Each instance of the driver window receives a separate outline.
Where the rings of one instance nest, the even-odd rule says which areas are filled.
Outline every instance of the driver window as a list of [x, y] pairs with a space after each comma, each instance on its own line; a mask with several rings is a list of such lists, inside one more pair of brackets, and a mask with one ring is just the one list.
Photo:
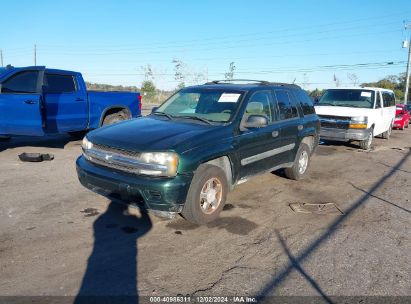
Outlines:
[[381, 103], [380, 92], [376, 92], [376, 96], [375, 109], [381, 108]]
[[246, 118], [251, 115], [263, 115], [267, 117], [269, 123], [273, 122], [273, 107], [271, 95], [270, 91], [258, 91], [253, 94], [249, 99], [247, 105], [244, 115], [243, 119]]

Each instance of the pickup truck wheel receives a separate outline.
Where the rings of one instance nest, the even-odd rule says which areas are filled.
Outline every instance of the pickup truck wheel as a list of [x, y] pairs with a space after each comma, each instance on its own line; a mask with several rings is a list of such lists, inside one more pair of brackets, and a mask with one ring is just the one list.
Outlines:
[[110, 125], [114, 123], [120, 122], [121, 121], [126, 120], [126, 116], [121, 112], [116, 113], [110, 114], [105, 117], [103, 121], [102, 126]]
[[287, 178], [295, 180], [299, 180], [305, 177], [308, 168], [310, 163], [310, 159], [311, 151], [308, 145], [304, 143], [301, 143], [301, 144], [297, 152], [297, 153], [293, 166], [290, 168], [286, 168], [284, 172]]
[[195, 224], [202, 225], [212, 221], [218, 218], [219, 214], [222, 210], [225, 203], [228, 190], [228, 185], [225, 172], [220, 168], [216, 166], [207, 164], [203, 164], [198, 169], [195, 174], [190, 186], [185, 204], [181, 215], [188, 221]]
[[[368, 135], [367, 139], [360, 141], [359, 144], [360, 148], [364, 150], [368, 150], [371, 149], [373, 142], [374, 135], [373, 130], [374, 129], [370, 129], [370, 131]], [[388, 138], [384, 137], [385, 136], [383, 133], [383, 138], [384, 138], [388, 139], [390, 134], [391, 134], [391, 131], [389, 133]], [[390, 128], [389, 130], [391, 130], [391, 127]], [[386, 132], [388, 132], [387, 130]]]

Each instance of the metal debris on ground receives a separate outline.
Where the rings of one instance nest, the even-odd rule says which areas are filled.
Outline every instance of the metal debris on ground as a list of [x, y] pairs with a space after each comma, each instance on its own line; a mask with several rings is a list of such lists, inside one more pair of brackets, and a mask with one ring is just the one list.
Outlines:
[[302, 213], [323, 214], [336, 214], [340, 215], [344, 214], [344, 212], [338, 208], [336, 204], [332, 203], [315, 203], [317, 204], [311, 203], [290, 203], [289, 205], [291, 209], [295, 212]]

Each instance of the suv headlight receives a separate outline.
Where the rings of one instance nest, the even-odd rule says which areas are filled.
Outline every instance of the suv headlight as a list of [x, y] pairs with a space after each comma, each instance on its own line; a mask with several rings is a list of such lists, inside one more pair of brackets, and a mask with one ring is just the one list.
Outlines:
[[142, 174], [162, 176], [167, 176], [171, 177], [176, 175], [178, 166], [179, 158], [177, 154], [172, 152], [152, 152], [148, 153], [141, 153], [140, 157], [139, 157], [142, 162], [148, 165], [155, 165], [158, 170], [153, 170], [141, 169], [140, 172]]
[[349, 128], [358, 129], [365, 129], [367, 128], [368, 118], [365, 116], [361, 116], [359, 117], [351, 117], [350, 121]]
[[93, 148], [93, 143], [88, 140], [87, 137], [84, 137], [82, 142], [82, 146], [83, 150], [88, 150]]

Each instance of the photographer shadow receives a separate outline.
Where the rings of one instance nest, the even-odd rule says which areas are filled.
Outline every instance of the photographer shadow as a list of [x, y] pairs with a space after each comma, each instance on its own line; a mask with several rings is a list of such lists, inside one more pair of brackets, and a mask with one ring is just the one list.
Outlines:
[[141, 209], [141, 216], [137, 217], [128, 213], [128, 206], [114, 202], [111, 202], [106, 212], [99, 216], [93, 225], [94, 235], [94, 246], [91, 254], [88, 260], [87, 268], [84, 275], [80, 289], [74, 303], [78, 304], [87, 303], [101, 303], [105, 301], [109, 301], [109, 303], [138, 303], [137, 278], [137, 240], [148, 232], [152, 227], [152, 223], [146, 211]]

